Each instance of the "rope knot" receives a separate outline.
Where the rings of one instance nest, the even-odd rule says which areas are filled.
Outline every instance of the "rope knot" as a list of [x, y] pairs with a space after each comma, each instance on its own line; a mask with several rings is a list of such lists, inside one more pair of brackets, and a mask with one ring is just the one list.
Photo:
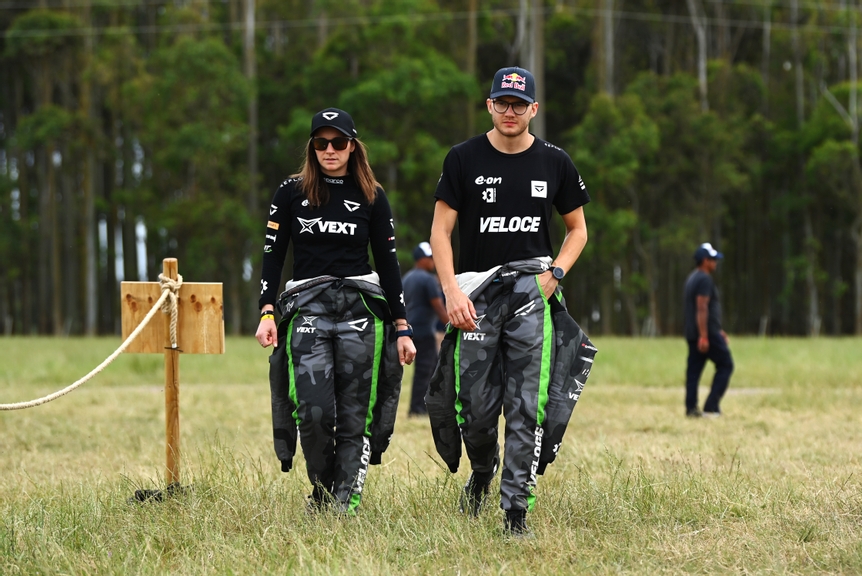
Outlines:
[[173, 280], [163, 274], [159, 274], [159, 280], [162, 292], [167, 292], [167, 296], [163, 301], [160, 308], [162, 312], [171, 316], [170, 323], [170, 329], [171, 349], [177, 349], [177, 343], [178, 300], [178, 292], [183, 282], [182, 276], [177, 273], [177, 280]]

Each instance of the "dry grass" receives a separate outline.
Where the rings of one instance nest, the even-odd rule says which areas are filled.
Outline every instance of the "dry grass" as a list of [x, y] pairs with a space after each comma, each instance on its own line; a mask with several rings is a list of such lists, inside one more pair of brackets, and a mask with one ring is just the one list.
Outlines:
[[[415, 574], [580, 573], [861, 573], [862, 569], [860, 468], [862, 373], [860, 340], [764, 340], [737, 338], [732, 343], [737, 366], [720, 420], [692, 420], [682, 417], [684, 345], [676, 340], [597, 339], [600, 354], [557, 461], [540, 481], [538, 506], [529, 520], [538, 538], [511, 542], [500, 535], [501, 513], [494, 505], [473, 522], [457, 514], [456, 501], [469, 464], [453, 476], [443, 470], [433, 450], [427, 420], [406, 418], [406, 401], [384, 464], [371, 470], [360, 516], [350, 519], [304, 514], [304, 496], [308, 490], [301, 460], [291, 474], [280, 474], [271, 446], [265, 353], [250, 339], [229, 339], [227, 355], [182, 358], [181, 416], [184, 483], [193, 484], [193, 493], [161, 504], [129, 505], [125, 501], [137, 487], [160, 487], [164, 445], [161, 357], [126, 355], [83, 388], [46, 406], [0, 416], [0, 574], [64, 573]], [[74, 381], [98, 363], [118, 344], [115, 339], [63, 340], [0, 339], [0, 403], [31, 399]]]

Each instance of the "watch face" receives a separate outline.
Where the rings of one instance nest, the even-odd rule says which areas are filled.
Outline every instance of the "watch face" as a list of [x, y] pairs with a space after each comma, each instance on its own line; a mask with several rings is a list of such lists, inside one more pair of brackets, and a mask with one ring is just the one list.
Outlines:
[[565, 274], [562, 268], [558, 267], [554, 267], [552, 270], [553, 277], [560, 281], [564, 276]]

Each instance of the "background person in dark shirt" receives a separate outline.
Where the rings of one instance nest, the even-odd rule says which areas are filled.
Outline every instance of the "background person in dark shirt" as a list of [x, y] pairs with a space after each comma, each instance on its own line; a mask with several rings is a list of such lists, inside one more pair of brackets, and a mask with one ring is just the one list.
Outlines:
[[[315, 114], [301, 172], [284, 181], [276, 192], [269, 210], [264, 247], [260, 298], [261, 320], [255, 337], [262, 346], [276, 345], [270, 365], [286, 367], [271, 379], [275, 446], [285, 472], [291, 468], [297, 428], [313, 490], [308, 504], [313, 510], [331, 502], [340, 512], [353, 513], [360, 501], [369, 463], [376, 462], [372, 433], [376, 408], [390, 398], [382, 398], [380, 360], [391, 347], [391, 321], [394, 317], [397, 354], [402, 366], [413, 361], [415, 350], [407, 323], [390, 206], [369, 165], [364, 145], [358, 140], [353, 120], [344, 110], [328, 108]], [[286, 313], [278, 330], [273, 312], [287, 248], [293, 242], [294, 261], [291, 297], [281, 310]], [[369, 244], [378, 273], [374, 274], [368, 258]], [[387, 396], [398, 395], [387, 388]], [[290, 436], [293, 446], [284, 440]]]
[[[686, 390], [685, 403], [687, 417], [721, 416], [719, 404], [729, 384], [730, 377], [734, 367], [727, 336], [721, 328], [721, 308], [718, 291], [713, 280], [712, 275], [723, 255], [714, 249], [710, 243], [703, 243], [696, 251], [694, 255], [696, 267], [686, 280], [684, 291], [684, 332], [689, 348], [686, 375]], [[702, 413], [698, 408], [698, 388], [700, 378], [707, 360], [711, 360], [715, 365], [716, 369], [710, 393], [706, 401]]]
[[436, 365], [438, 357], [437, 322], [448, 323], [448, 317], [443, 300], [441, 287], [435, 273], [435, 268], [430, 243], [422, 242], [413, 250], [414, 267], [403, 276], [402, 280], [407, 311], [407, 318], [412, 326], [416, 351], [409, 415], [418, 415], [427, 414], [424, 399], [430, 379]]

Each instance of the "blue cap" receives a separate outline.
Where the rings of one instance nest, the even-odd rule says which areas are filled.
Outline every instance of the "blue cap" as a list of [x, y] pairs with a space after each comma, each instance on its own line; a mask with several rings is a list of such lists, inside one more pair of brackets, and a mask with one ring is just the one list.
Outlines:
[[714, 249], [711, 243], [707, 242], [700, 245], [697, 249], [694, 254], [694, 258], [697, 263], [700, 263], [703, 259], [707, 258], [712, 259], [719, 259], [723, 258], [723, 254]]
[[427, 242], [422, 242], [416, 246], [413, 251], [413, 256], [415, 262], [425, 257], [432, 257], [431, 245]]
[[535, 100], [535, 81], [533, 76], [528, 70], [518, 67], [507, 67], [501, 69], [496, 72], [492, 85], [490, 93], [491, 99], [506, 95], [518, 97], [532, 104]]

